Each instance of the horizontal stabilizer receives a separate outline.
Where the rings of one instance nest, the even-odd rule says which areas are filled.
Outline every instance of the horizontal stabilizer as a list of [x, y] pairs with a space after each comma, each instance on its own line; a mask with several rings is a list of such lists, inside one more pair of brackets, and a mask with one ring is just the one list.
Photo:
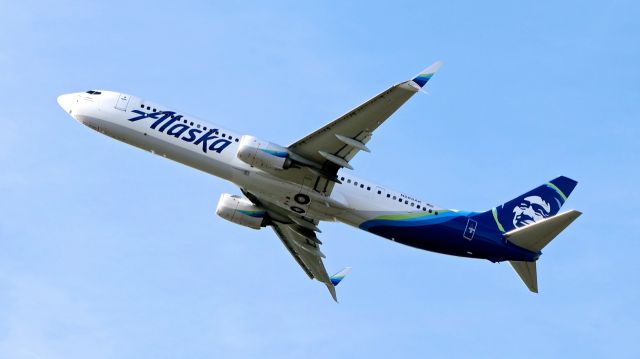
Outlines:
[[513, 268], [531, 292], [538, 293], [537, 279], [536, 262], [514, 261], [509, 261]]
[[515, 229], [504, 234], [504, 237], [510, 242], [518, 246], [537, 253], [541, 250], [563, 230], [583, 213], [576, 210], [570, 210], [570, 211], [547, 218], [526, 226]]
[[[513, 230], [504, 234], [504, 237], [510, 242], [520, 247], [536, 253], [540, 252], [544, 247], [577, 218], [583, 213], [575, 210], [570, 211], [550, 217], [528, 225]], [[536, 262], [516, 261], [508, 261], [531, 292], [538, 293]]]

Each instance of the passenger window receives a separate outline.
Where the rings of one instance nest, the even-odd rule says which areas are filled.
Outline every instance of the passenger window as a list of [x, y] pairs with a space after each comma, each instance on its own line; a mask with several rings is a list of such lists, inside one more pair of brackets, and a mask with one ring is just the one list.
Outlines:
[[193, 126], [194, 124], [194, 122], [190, 122], [190, 125]]
[[364, 188], [364, 185], [362, 184], [360, 184], [360, 188]]
[[153, 111], [156, 112], [157, 112], [156, 108], [153, 108]]
[[432, 210], [430, 209], [427, 211], [430, 213], [432, 213]]
[[390, 198], [390, 194], [387, 194], [386, 197], [389, 198]]
[[359, 182], [354, 182], [354, 186], [355, 184], [357, 187], [358, 183]]
[[197, 124], [197, 128], [200, 128], [201, 127], [200, 124]]
[[144, 109], [144, 105], [142, 104], [139, 106]]
[[239, 142], [239, 139], [237, 138], [236, 137], [235, 142]]
[[149, 110], [151, 109], [150, 106], [147, 106], [146, 109]]
[[405, 204], [408, 204], [408, 200], [405, 200]]
[[347, 183], [351, 183], [351, 179], [349, 179], [348, 178]]
[[396, 196], [392, 196], [394, 197], [391, 199], [396, 200]]
[[207, 131], [207, 127], [204, 127], [203, 130], [206, 131]]
[[379, 191], [378, 189], [377, 194], [379, 194], [380, 196], [381, 192], [380, 189]]
[[367, 186], [367, 187], [368, 192], [371, 188], [370, 186]]
[[344, 181], [345, 178], [343, 177], [341, 177], [341, 181]]

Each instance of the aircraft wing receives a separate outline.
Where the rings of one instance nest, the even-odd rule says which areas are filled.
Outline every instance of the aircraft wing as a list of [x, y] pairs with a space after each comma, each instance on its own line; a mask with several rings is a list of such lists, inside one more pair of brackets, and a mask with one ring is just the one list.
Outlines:
[[311, 279], [315, 279], [326, 285], [333, 299], [337, 302], [337, 297], [335, 287], [349, 272], [351, 268], [346, 268], [332, 276], [328, 275], [323, 262], [324, 255], [320, 249], [322, 242], [318, 239], [316, 235], [318, 221], [286, 211], [260, 196], [243, 189], [243, 193], [254, 203], [266, 209], [267, 215], [270, 220], [270, 225], [276, 233], [283, 244], [303, 270]]
[[422, 88], [440, 67], [442, 63], [438, 61], [424, 70], [414, 78], [391, 87], [342, 116], [289, 146], [289, 150], [302, 157], [322, 166], [321, 172], [330, 176], [336, 174], [339, 168], [344, 167], [352, 169], [348, 162], [360, 151], [370, 152], [366, 145], [375, 129], [376, 129], [411, 97]]
[[323, 261], [324, 255], [320, 250], [320, 242], [317, 238], [314, 232], [295, 224], [286, 224], [275, 222], [271, 225], [279, 238], [290, 253], [310, 278], [318, 280], [326, 285], [334, 300], [337, 300], [335, 288], [324, 266]]

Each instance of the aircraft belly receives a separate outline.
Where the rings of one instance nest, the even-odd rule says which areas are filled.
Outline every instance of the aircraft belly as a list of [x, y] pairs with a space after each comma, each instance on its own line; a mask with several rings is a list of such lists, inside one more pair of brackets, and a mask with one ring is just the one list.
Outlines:
[[[294, 215], [301, 215], [305, 217], [325, 221], [334, 221], [337, 214], [344, 210], [329, 198], [317, 192], [304, 187], [297, 183], [282, 180], [267, 173], [253, 169], [234, 168], [231, 181], [240, 187], [286, 210]], [[300, 193], [307, 197], [299, 197]]]

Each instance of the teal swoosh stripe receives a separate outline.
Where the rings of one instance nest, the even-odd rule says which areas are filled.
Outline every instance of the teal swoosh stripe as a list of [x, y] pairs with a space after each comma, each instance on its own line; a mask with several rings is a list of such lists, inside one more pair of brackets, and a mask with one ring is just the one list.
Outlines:
[[262, 151], [271, 155], [278, 157], [287, 157], [288, 155], [289, 154], [285, 151], [281, 151], [264, 149], [259, 149]]
[[552, 183], [551, 182], [547, 182], [547, 186], [548, 186], [555, 190], [563, 199], [563, 201], [565, 201], [567, 200], [567, 196], [556, 186]]
[[248, 216], [257, 218], [264, 217], [264, 215], [267, 213], [264, 211], [258, 211], [242, 210], [238, 210], [238, 212]]
[[[439, 215], [431, 214], [413, 213], [401, 215], [391, 215], [381, 216], [361, 223], [359, 227], [363, 229], [368, 229], [373, 227], [382, 226], [405, 227], [412, 227], [436, 224], [443, 223], [464, 215], [456, 212], [439, 211]], [[411, 215], [418, 215], [412, 218]]]
[[420, 87], [424, 87], [424, 86], [430, 79], [433, 75], [433, 73], [430, 73], [426, 74], [421, 74], [412, 80], [417, 83]]

